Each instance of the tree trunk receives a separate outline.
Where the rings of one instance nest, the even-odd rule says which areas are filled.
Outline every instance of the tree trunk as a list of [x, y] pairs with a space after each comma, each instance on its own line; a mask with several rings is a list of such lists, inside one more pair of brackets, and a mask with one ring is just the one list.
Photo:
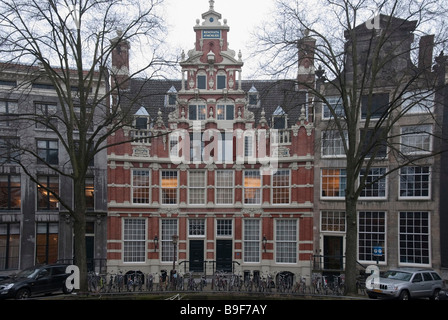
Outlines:
[[346, 294], [351, 295], [357, 294], [357, 288], [356, 283], [358, 274], [357, 265], [357, 200], [355, 197], [347, 196], [345, 201], [346, 203], [346, 220], [347, 227], [346, 234], [346, 251], [345, 280]]
[[80, 274], [80, 293], [88, 293], [87, 269], [86, 248], [86, 241], [85, 237], [86, 229], [86, 217], [85, 184], [84, 180], [80, 181], [74, 180], [74, 235], [75, 259], [74, 264], [79, 268]]

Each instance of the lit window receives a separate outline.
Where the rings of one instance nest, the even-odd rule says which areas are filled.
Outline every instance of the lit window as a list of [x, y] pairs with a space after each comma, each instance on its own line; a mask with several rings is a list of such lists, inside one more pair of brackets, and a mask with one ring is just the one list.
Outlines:
[[0, 175], [0, 210], [20, 210], [21, 206], [21, 190], [20, 175]]
[[204, 105], [189, 105], [189, 120], [205, 120], [206, 118], [206, 106]]
[[37, 200], [38, 204], [37, 205], [38, 210], [54, 210], [58, 209], [58, 201], [55, 195], [59, 193], [59, 180], [57, 176], [38, 176], [37, 196]]
[[321, 194], [322, 198], [328, 198], [332, 197], [337, 198], [341, 198], [345, 197], [346, 181], [346, 169], [322, 169], [321, 182]]
[[244, 204], [261, 204], [261, 176], [259, 170], [245, 170], [244, 173]]
[[176, 171], [167, 171], [163, 170], [165, 171], [161, 171], [161, 183], [162, 199], [161, 203], [164, 204], [177, 204], [178, 182], [178, 172]]
[[234, 120], [234, 106], [232, 105], [218, 105], [217, 108], [217, 120]]

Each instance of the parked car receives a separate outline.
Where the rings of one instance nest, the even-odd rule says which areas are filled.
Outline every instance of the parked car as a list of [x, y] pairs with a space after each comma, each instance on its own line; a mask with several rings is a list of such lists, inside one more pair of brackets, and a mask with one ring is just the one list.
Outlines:
[[52, 265], [35, 266], [24, 270], [1, 281], [0, 282], [0, 298], [8, 298], [25, 299], [36, 294], [51, 293], [62, 290], [65, 293], [70, 293], [70, 290], [66, 288], [65, 281], [70, 274], [65, 272], [68, 264], [54, 264]]
[[443, 287], [443, 281], [439, 274], [434, 269], [410, 268], [396, 268], [388, 271], [381, 275], [378, 282], [373, 281], [371, 288], [367, 288], [367, 293], [370, 298], [376, 298], [380, 297], [387, 298], [397, 298], [403, 300], [407, 300], [411, 298], [418, 298], [425, 297], [433, 299], [439, 299], [439, 293]]

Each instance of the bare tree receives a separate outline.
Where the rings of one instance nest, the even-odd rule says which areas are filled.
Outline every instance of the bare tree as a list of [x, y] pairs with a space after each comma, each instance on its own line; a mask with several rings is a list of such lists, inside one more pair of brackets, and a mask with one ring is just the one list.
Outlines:
[[[53, 163], [37, 152], [35, 144], [28, 145], [23, 141], [20, 145], [21, 157], [19, 162], [23, 169], [37, 185], [53, 195], [70, 215], [74, 222], [75, 260], [81, 275], [81, 291], [87, 291], [86, 246], [85, 242], [86, 202], [85, 188], [89, 165], [97, 154], [107, 148], [107, 138], [122, 127], [129, 124], [129, 113], [133, 103], [139, 99], [138, 94], [126, 97], [126, 108], [122, 107], [120, 98], [128, 88], [131, 77], [152, 78], [166, 66], [170, 65], [164, 53], [160, 51], [164, 29], [159, 10], [164, 0], [137, 1], [107, 0], [1, 0], [0, 5], [0, 50], [3, 60], [1, 72], [20, 72], [25, 75], [19, 87], [15, 87], [12, 91], [24, 94], [31, 92], [32, 84], [37, 80], [50, 86], [55, 91], [58, 102], [58, 110], [40, 110], [32, 106], [21, 106], [19, 120], [22, 126], [40, 126], [57, 137], [60, 149], [68, 155], [68, 163]], [[51, 171], [72, 180], [74, 192], [74, 203], [67, 203], [66, 199], [56, 191], [39, 181], [30, 164], [35, 163], [36, 159]], [[110, 63], [113, 51], [128, 49], [130, 44], [145, 48], [145, 55], [131, 68], [123, 62], [118, 68]], [[26, 128], [22, 127], [17, 134], [26, 134]]]
[[[322, 134], [333, 134], [332, 141], [338, 140], [343, 154], [346, 183], [344, 191], [346, 222], [345, 274], [348, 293], [356, 293], [358, 231], [357, 226], [357, 211], [358, 199], [367, 186], [377, 183], [389, 175], [410, 164], [420, 165], [443, 151], [440, 147], [442, 111], [437, 101], [435, 106], [427, 102], [436, 100], [441, 84], [437, 72], [432, 69], [433, 60], [432, 46], [443, 49], [447, 39], [445, 24], [447, 11], [442, 5], [442, 1], [373, 1], [365, 0], [319, 1], [319, 5], [293, 0], [278, 0], [277, 5], [278, 14], [274, 26], [266, 25], [258, 34], [258, 51], [264, 57], [262, 66], [267, 73], [279, 77], [291, 77], [296, 71], [301, 59], [312, 59], [319, 68], [311, 73], [317, 76], [317, 81], [311, 81], [307, 78], [298, 77], [298, 85], [307, 89], [314, 98], [314, 106], [322, 108], [327, 115]], [[422, 124], [429, 119], [435, 128], [420, 127], [419, 132], [400, 131], [397, 125], [404, 117], [417, 109], [423, 114]], [[406, 137], [417, 133], [423, 133], [434, 141], [433, 146], [426, 144], [419, 146], [409, 143]], [[373, 179], [368, 174], [379, 161], [389, 158], [390, 168]], [[308, 51], [310, 55], [297, 55], [297, 46], [302, 50]], [[339, 97], [338, 103], [328, 100], [329, 95]], [[414, 34], [420, 38], [419, 44], [414, 44]], [[321, 119], [315, 119], [317, 128]], [[318, 145], [326, 142], [316, 139]], [[445, 67], [441, 69], [444, 78]]]

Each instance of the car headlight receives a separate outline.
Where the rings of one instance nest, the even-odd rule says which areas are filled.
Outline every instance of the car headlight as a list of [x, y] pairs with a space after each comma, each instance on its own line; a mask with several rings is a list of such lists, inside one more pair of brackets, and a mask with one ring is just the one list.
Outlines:
[[12, 283], [5, 285], [3, 288], [3, 290], [8, 290], [14, 286], [14, 283]]

